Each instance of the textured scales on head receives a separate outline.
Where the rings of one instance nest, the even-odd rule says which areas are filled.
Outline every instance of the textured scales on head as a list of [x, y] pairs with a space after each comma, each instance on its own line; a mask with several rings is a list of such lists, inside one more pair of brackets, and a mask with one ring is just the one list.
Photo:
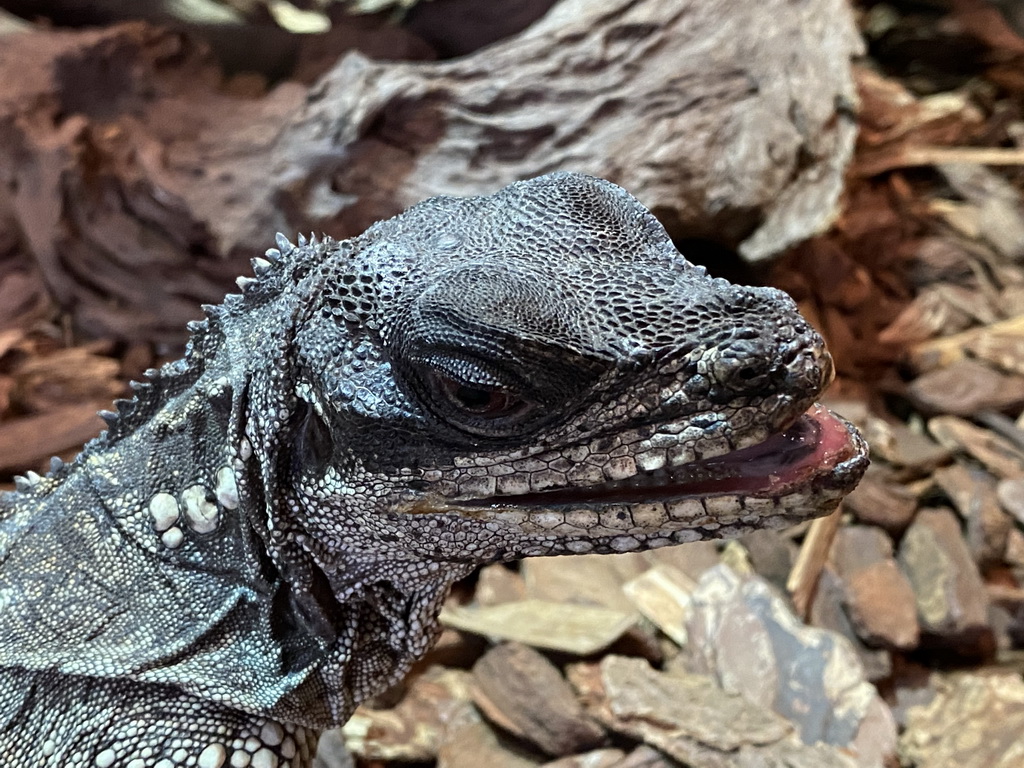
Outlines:
[[[344, 242], [300, 238], [296, 246], [281, 237], [234, 294], [193, 325], [186, 357], [150, 374], [73, 464], [19, 484], [27, 491], [0, 499], [0, 595], [11, 595], [0, 616], [0, 698], [0, 712], [16, 710], [30, 686], [53, 692], [3, 725], [23, 741], [45, 732], [42, 708], [71, 708], [80, 722], [134, 708], [165, 713], [143, 736], [89, 736], [67, 728], [40, 762], [0, 748], [9, 766], [132, 764], [145, 748], [174, 764], [227, 765], [241, 744], [302, 767], [298, 736], [346, 719], [356, 704], [398, 679], [429, 646], [437, 631], [437, 613], [449, 585], [483, 563], [534, 555], [630, 551], [778, 526], [827, 512], [855, 485], [866, 465], [865, 447], [852, 428], [813, 402], [831, 377], [831, 360], [788, 296], [771, 289], [734, 287], [684, 260], [652, 215], [618, 186], [577, 174], [552, 174], [476, 198], [433, 198]], [[255, 737], [278, 721], [289, 724], [291, 750]], [[191, 747], [172, 755], [188, 722]], [[40, 599], [52, 606], [40, 638]]]

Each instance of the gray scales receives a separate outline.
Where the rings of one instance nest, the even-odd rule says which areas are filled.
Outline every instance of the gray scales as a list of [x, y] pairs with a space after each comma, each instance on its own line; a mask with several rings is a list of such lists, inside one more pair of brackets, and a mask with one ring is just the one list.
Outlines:
[[186, 358], [150, 372], [73, 463], [19, 480], [17, 491], [0, 497], [0, 758], [7, 768], [309, 766], [321, 730], [344, 722], [360, 702], [398, 680], [437, 637], [439, 608], [451, 584], [481, 564], [539, 555], [626, 552], [783, 526], [828, 512], [857, 483], [867, 463], [865, 446], [853, 428], [813, 402], [833, 375], [830, 357], [791, 299], [776, 289], [737, 287], [684, 260], [653, 216], [622, 188], [581, 174], [557, 173], [505, 187], [492, 196], [430, 199], [348, 241], [285, 239], [254, 263], [255, 275], [193, 326]]

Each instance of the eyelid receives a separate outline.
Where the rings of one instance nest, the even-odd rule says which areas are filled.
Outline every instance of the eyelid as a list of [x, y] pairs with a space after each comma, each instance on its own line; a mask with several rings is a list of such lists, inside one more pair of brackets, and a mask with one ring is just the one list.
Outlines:
[[425, 370], [438, 372], [449, 378], [465, 386], [515, 391], [515, 387], [491, 370], [473, 361], [464, 358], [444, 356], [438, 356], [423, 357], [417, 360]]

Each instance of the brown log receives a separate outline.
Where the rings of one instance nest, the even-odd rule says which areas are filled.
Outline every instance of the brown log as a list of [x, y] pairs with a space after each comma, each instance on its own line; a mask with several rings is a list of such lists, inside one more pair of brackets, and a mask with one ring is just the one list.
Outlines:
[[512, 181], [558, 169], [585, 171], [622, 184], [656, 212], [676, 236], [711, 238], [755, 259], [768, 256], [829, 224], [853, 144], [855, 92], [849, 63], [862, 48], [846, 1], [724, 0], [564, 0], [522, 33], [466, 56], [442, 62], [377, 61], [351, 51], [312, 87], [285, 81], [262, 96], [223, 87], [216, 63], [184, 36], [137, 23], [98, 31], [17, 33], [6, 37], [0, 67], [0, 190], [0, 221], [10, 221], [60, 306], [73, 314], [76, 327], [88, 335], [179, 343], [183, 321], [196, 316], [198, 303], [217, 301], [249, 259], [272, 243], [272, 232], [321, 231], [343, 238], [430, 195], [487, 193]]

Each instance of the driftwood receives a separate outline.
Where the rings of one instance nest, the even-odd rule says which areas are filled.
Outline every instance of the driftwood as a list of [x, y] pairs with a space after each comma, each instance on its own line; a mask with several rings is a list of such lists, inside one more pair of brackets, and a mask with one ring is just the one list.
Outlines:
[[558, 169], [575, 169], [606, 177], [627, 187], [659, 215], [675, 236], [713, 239], [756, 260], [822, 229], [831, 220], [853, 141], [855, 93], [849, 63], [861, 46], [844, 0], [702, 2], [698, 0], [564, 0], [522, 33], [467, 56], [443, 62], [378, 61], [351, 51], [311, 87], [286, 81], [264, 93], [240, 87], [244, 79], [224, 82], [214, 61], [187, 37], [136, 23], [100, 31], [16, 33], [5, 37], [0, 63], [0, 221], [15, 229], [21, 257], [30, 256], [52, 296], [85, 335], [174, 342], [200, 302], [218, 300], [236, 273], [267, 246], [274, 231], [318, 230], [344, 238], [428, 195], [485, 193], [516, 179]]

